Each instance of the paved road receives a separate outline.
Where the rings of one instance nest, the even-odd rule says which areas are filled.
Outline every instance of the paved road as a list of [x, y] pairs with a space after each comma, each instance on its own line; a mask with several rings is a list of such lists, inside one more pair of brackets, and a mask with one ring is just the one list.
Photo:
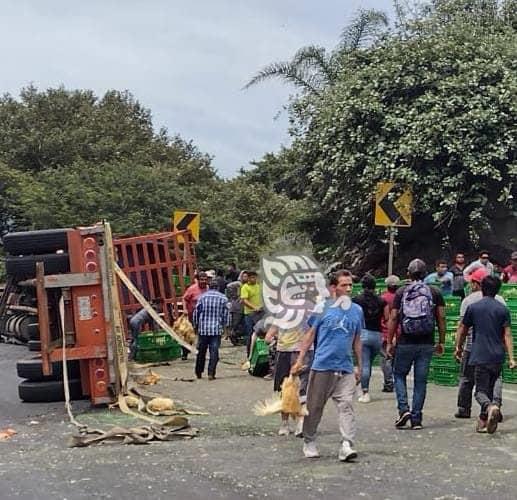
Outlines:
[[[252, 415], [251, 408], [256, 401], [271, 395], [271, 382], [251, 377], [238, 369], [241, 350], [229, 347], [223, 349], [218, 379], [214, 381], [177, 382], [163, 378], [154, 390], [188, 405], [205, 409], [211, 415], [192, 418], [192, 423], [201, 429], [200, 436], [190, 441], [178, 441], [140, 446], [108, 445], [86, 448], [66, 448], [67, 438], [74, 433], [60, 404], [24, 404], [18, 401], [16, 389], [15, 359], [27, 355], [23, 347], [0, 344], [0, 429], [8, 425], [19, 431], [16, 436], [0, 444], [0, 499], [117, 498], [247, 498], [260, 497], [294, 499], [307, 498], [443, 499], [516, 498], [517, 480], [517, 386], [505, 386], [505, 422], [494, 436], [474, 434], [474, 419], [458, 421], [452, 417], [455, 407], [456, 389], [430, 385], [423, 431], [398, 431], [394, 429], [395, 405], [392, 395], [380, 393], [380, 378], [378, 372], [374, 376], [372, 391], [373, 401], [367, 405], [356, 404], [359, 426], [357, 445], [359, 459], [352, 465], [337, 462], [338, 436], [335, 409], [329, 404], [322, 422], [319, 444], [322, 457], [316, 460], [302, 459], [300, 440], [293, 437], [281, 438], [276, 435], [278, 422], [276, 417], [259, 418]], [[79, 420], [96, 427], [108, 428], [111, 424], [130, 425], [132, 420], [116, 411], [89, 408], [88, 404], [80, 402], [74, 406]], [[155, 369], [166, 378], [191, 376], [191, 360]]]

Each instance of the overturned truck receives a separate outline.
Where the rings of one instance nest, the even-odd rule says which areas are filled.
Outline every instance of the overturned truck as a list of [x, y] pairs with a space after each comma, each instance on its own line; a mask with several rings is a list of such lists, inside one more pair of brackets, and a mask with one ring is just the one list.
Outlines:
[[4, 236], [5, 265], [7, 274], [5, 287], [0, 300], [0, 333], [5, 340], [26, 343], [33, 356], [17, 362], [18, 375], [24, 379], [18, 387], [21, 400], [35, 402], [64, 400], [64, 365], [66, 369], [70, 399], [90, 398], [93, 404], [114, 402], [120, 387], [120, 364], [126, 360], [125, 342], [127, 317], [142, 306], [116, 277], [115, 269], [121, 270], [128, 279], [126, 285], [137, 290], [147, 300], [160, 299], [164, 305], [164, 320], [169, 326], [180, 311], [183, 289], [193, 276], [196, 263], [193, 241], [189, 231], [160, 233], [112, 240], [109, 224], [99, 224], [90, 227], [11, 233]]

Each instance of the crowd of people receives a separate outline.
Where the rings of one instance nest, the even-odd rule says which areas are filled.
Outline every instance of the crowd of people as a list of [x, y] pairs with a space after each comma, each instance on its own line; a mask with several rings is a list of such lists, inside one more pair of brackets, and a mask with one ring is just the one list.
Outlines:
[[[295, 329], [283, 329], [264, 321], [261, 288], [256, 271], [240, 271], [231, 263], [226, 275], [221, 271], [199, 272], [194, 283], [184, 292], [183, 306], [198, 335], [198, 352], [195, 365], [195, 375], [202, 379], [209, 350], [208, 379], [215, 380], [222, 334], [229, 330], [232, 334], [241, 329], [249, 357], [255, 340], [260, 337], [275, 347], [273, 382], [275, 392], [280, 390], [284, 379], [291, 374], [301, 376], [300, 399], [307, 406], [308, 416], [298, 418], [294, 433], [304, 439], [303, 452], [306, 457], [317, 457], [316, 433], [325, 406], [329, 398], [335, 401], [342, 440], [338, 456], [340, 460], [347, 461], [356, 457], [355, 442], [356, 428], [353, 404], [354, 395], [359, 392], [358, 402], [371, 403], [370, 382], [373, 361], [377, 355], [382, 356], [383, 392], [395, 392], [398, 414], [394, 426], [400, 430], [409, 424], [412, 429], [422, 429], [429, 367], [432, 355], [443, 355], [445, 338], [445, 295], [455, 295], [462, 298], [455, 354], [461, 365], [457, 418], [470, 418], [473, 389], [480, 408], [476, 431], [494, 433], [502, 419], [501, 372], [506, 353], [510, 368], [515, 368], [509, 312], [498, 292], [502, 282], [517, 283], [517, 252], [512, 252], [510, 264], [499, 272], [491, 262], [489, 252], [482, 251], [475, 261], [466, 266], [464, 254], [458, 252], [450, 268], [445, 260], [437, 260], [434, 272], [428, 273], [426, 265], [421, 259], [413, 259], [407, 267], [407, 279], [402, 280], [393, 275], [385, 279], [386, 291], [377, 295], [375, 278], [366, 274], [360, 281], [363, 291], [352, 299], [352, 288], [356, 277], [346, 270], [340, 270], [330, 275], [328, 283], [328, 297], [316, 307], [307, 310], [302, 324]], [[287, 415], [282, 414], [279, 435], [292, 433]], [[412, 401], [408, 401], [407, 378], [412, 368], [414, 376]]]

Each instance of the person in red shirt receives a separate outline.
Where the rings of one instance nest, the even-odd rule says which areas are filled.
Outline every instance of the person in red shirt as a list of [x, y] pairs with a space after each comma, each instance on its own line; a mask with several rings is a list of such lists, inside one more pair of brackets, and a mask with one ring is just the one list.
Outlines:
[[[197, 278], [194, 283], [187, 288], [183, 296], [183, 310], [187, 315], [190, 322], [192, 323], [194, 311], [199, 297], [208, 290], [208, 277], [206, 272], [201, 271], [198, 274]], [[187, 360], [189, 350], [182, 347], [182, 360]]]
[[[386, 347], [388, 336], [388, 325], [383, 315], [381, 319], [381, 329], [382, 339], [381, 358], [382, 356], [381, 367], [384, 378], [384, 383], [382, 392], [393, 392], [394, 390], [392, 359], [386, 355]], [[390, 275], [385, 280], [388, 289], [379, 296], [385, 301], [391, 313], [392, 307], [396, 292], [400, 284], [400, 280], [398, 276], [394, 275]]]
[[194, 310], [198, 299], [201, 294], [207, 291], [208, 287], [208, 277], [206, 272], [200, 271], [194, 283], [189, 286], [185, 291], [183, 298], [183, 310], [187, 313], [189, 321], [192, 321], [193, 315]]
[[502, 278], [503, 282], [512, 283], [517, 283], [517, 251], [513, 251], [511, 255], [511, 262], [508, 266], [504, 268]]

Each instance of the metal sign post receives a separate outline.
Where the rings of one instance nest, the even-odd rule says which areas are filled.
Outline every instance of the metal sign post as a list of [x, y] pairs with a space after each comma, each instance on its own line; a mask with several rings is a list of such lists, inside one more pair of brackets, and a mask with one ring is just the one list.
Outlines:
[[394, 246], [394, 242], [395, 230], [393, 227], [389, 227], [388, 232], [389, 230], [389, 246], [388, 267], [388, 276], [392, 275], [393, 273], [393, 268]]

